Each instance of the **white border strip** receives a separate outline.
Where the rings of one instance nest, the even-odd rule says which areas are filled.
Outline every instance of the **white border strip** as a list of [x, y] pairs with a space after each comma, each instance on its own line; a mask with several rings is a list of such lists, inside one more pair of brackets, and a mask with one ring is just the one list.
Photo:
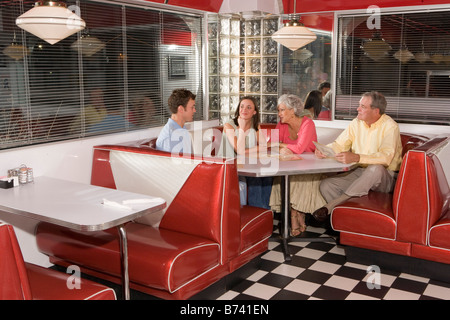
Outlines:
[[176, 289], [172, 289], [171, 281], [170, 280], [175, 262], [181, 255], [192, 250], [204, 247], [213, 246], [217, 246], [219, 249], [219, 254], [220, 252], [220, 245], [216, 243], [211, 243], [213, 244], [207, 244], [194, 247], [190, 248], [179, 253], [173, 260], [169, 270], [168, 275], [167, 281], [170, 293], [174, 293], [175, 292], [181, 288], [194, 281], [203, 275], [218, 267], [221, 264], [217, 264], [211, 268], [198, 275], [192, 279], [186, 282], [177, 288]]

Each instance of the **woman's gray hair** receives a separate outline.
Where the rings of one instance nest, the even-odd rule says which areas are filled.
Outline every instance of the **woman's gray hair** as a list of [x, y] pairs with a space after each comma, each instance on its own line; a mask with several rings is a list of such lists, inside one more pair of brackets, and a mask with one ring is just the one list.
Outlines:
[[284, 94], [278, 98], [278, 105], [282, 104], [286, 106], [289, 109], [293, 109], [295, 114], [295, 115], [300, 116], [302, 113], [304, 109], [304, 105], [300, 97], [297, 96], [292, 94]]

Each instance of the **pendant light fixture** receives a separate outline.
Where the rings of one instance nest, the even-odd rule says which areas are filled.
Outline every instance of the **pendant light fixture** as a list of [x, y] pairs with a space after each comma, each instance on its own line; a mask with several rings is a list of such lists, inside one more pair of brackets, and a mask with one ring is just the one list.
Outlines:
[[76, 40], [73, 44], [72, 42], [71, 48], [76, 51], [80, 52], [85, 56], [89, 57], [93, 55], [105, 47], [106, 44], [102, 41], [97, 38], [86, 33], [86, 34], [81, 35], [80, 39]]
[[372, 39], [369, 40], [364, 43], [361, 47], [365, 54], [373, 60], [375, 61], [379, 61], [385, 58], [389, 55], [389, 51], [392, 49], [390, 45], [381, 37], [381, 33], [377, 32], [375, 32]]
[[305, 48], [303, 48], [300, 50], [295, 51], [292, 55], [292, 59], [294, 60], [298, 60], [299, 62], [304, 63], [310, 59], [313, 55], [313, 53], [309, 50]]
[[16, 19], [16, 24], [21, 28], [44, 40], [52, 45], [73, 34], [84, 29], [86, 25], [83, 19], [67, 8], [65, 3], [60, 1], [38, 1], [33, 8], [26, 12]]
[[414, 58], [414, 54], [411, 53], [408, 49], [406, 43], [407, 43], [406, 39], [407, 35], [407, 27], [404, 22], [403, 17], [402, 18], [401, 35], [403, 39], [403, 43], [398, 51], [393, 55], [395, 59], [396, 59], [403, 63], [406, 63], [410, 60]]
[[293, 51], [294, 51], [316, 40], [317, 36], [311, 31], [302, 24], [299, 20], [299, 15], [296, 14], [296, 0], [294, 0], [294, 14], [289, 16], [290, 21], [286, 23], [284, 27], [279, 30], [272, 35], [272, 39]]
[[407, 63], [410, 60], [414, 58], [414, 54], [411, 53], [405, 45], [404, 45], [394, 54], [394, 58], [398, 60], [403, 63]]
[[14, 31], [14, 35], [13, 42], [2, 51], [5, 55], [17, 61], [21, 60], [22, 59], [29, 54], [30, 50], [24, 46], [20, 44], [17, 43], [16, 38], [16, 34]]
[[421, 52], [416, 53], [414, 56], [415, 60], [419, 62], [419, 63], [423, 63], [429, 60], [430, 60], [430, 55], [426, 53], [425, 54], [424, 45], [424, 36], [422, 32], [421, 50], [422, 48]]

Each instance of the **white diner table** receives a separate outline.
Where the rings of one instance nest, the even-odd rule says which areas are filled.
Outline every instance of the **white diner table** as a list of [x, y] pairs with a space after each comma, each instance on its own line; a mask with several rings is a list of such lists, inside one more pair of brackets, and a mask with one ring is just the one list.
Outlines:
[[[287, 245], [289, 241], [311, 241], [311, 238], [301, 238], [303, 237], [293, 238], [289, 238], [288, 222], [290, 207], [290, 190], [289, 179], [290, 175], [329, 173], [333, 173], [349, 171], [357, 166], [357, 163], [344, 164], [330, 158], [322, 159], [317, 158], [313, 153], [304, 153], [300, 155], [293, 155], [284, 159], [276, 155], [267, 155], [257, 158], [252, 156], [244, 158], [238, 156], [238, 175], [252, 177], [274, 177], [279, 176], [283, 178], [284, 186], [282, 184], [283, 202], [284, 211], [283, 214], [283, 229], [281, 237], [286, 262], [292, 260]], [[315, 241], [327, 241], [331, 238], [316, 238]]]
[[166, 204], [165, 200], [160, 198], [81, 183], [41, 176], [35, 178], [34, 182], [7, 189], [0, 189], [0, 210], [6, 212], [81, 231], [98, 231], [110, 228], [117, 227], [119, 232], [122, 279], [122, 286], [124, 299], [130, 299], [128, 268], [128, 256], [126, 231], [124, 224], [139, 217], [156, 212], [165, 208]]

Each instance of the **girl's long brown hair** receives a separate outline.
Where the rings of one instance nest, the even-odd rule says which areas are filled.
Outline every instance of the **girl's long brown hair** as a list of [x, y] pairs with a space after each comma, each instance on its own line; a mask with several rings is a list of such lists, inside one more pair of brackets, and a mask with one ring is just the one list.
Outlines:
[[239, 126], [238, 122], [240, 107], [240, 103], [244, 100], [251, 100], [253, 103], [255, 107], [256, 114], [252, 116], [253, 124], [253, 128], [257, 131], [259, 130], [260, 118], [259, 106], [258, 108], [257, 100], [254, 97], [250, 96], [245, 96], [240, 99], [240, 100], [235, 112], [233, 120], [236, 126]]

